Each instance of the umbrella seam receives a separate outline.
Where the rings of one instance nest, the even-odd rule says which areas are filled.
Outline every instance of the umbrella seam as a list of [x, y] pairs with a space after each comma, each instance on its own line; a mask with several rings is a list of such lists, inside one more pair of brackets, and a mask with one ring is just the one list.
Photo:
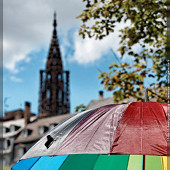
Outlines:
[[30, 170], [31, 170], [31, 169], [35, 164], [36, 162], [37, 164], [37, 160], [38, 162], [41, 157], [39, 157], [29, 169]]
[[[91, 109], [89, 113], [88, 111], [88, 113], [85, 117], [85, 114], [81, 119], [71, 130], [65, 138], [64, 140], [66, 140], [66, 139], [72, 132], [81, 121], [82, 121], [95, 111], [96, 109], [92, 110]], [[62, 145], [64, 143], [61, 143], [58, 147], [56, 151], [53, 155], [54, 157]]]
[[[103, 117], [101, 116], [105, 115], [105, 113], [108, 113], [106, 112], [102, 115], [99, 117]], [[76, 128], [72, 129], [72, 130], [69, 134], [75, 129]], [[62, 145], [57, 149], [59, 150]], [[88, 117], [85, 117], [82, 121], [86, 118]], [[98, 119], [98, 117], [96, 117], [94, 118]], [[67, 143], [66, 147], [68, 145]], [[78, 124], [75, 126], [76, 127]], [[110, 109], [109, 110], [110, 112]], [[92, 112], [92, 114], [93, 114], [93, 113]], [[89, 116], [89, 115], [88, 114], [88, 116]], [[80, 122], [79, 121], [79, 123], [80, 123]], [[87, 127], [86, 128], [87, 130]], [[98, 128], [99, 128], [99, 127], [98, 126]], [[68, 137], [68, 136], [67, 135], [67, 137]], [[74, 140], [74, 139], [73, 138], [73, 140]], [[87, 145], [88, 145], [88, 144], [87, 143]], [[87, 147], [87, 146], [86, 145], [86, 147]]]

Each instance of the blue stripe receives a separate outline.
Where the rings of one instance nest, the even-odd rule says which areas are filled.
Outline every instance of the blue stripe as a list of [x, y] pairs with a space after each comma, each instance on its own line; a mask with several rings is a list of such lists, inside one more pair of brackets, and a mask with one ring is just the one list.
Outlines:
[[32, 170], [58, 170], [61, 166], [68, 156], [69, 155], [61, 155], [59, 156], [53, 156], [55, 157], [48, 156], [44, 156], [39, 159], [34, 165], [31, 169]]
[[11, 169], [14, 170], [29, 170], [38, 160], [39, 159], [41, 158], [39, 157], [33, 157], [35, 158], [31, 158], [23, 160], [22, 160], [16, 163]]

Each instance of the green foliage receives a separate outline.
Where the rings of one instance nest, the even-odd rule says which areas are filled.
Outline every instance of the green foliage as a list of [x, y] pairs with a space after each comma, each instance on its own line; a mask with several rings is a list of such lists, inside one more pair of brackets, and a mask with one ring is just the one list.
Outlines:
[[[119, 63], [121, 64], [114, 63], [110, 65], [109, 69], [112, 70], [108, 73], [104, 72], [99, 75], [102, 80], [102, 82], [107, 90], [113, 90], [114, 94], [114, 101], [118, 102], [123, 99], [128, 98], [132, 96], [137, 98], [137, 100], [142, 100], [141, 91], [145, 84], [145, 80], [152, 77], [155, 81], [155, 83], [150, 83], [149, 87], [157, 89], [157, 93], [152, 92], [150, 98], [157, 97], [158, 101], [165, 102], [165, 82], [163, 79], [166, 73], [166, 67], [165, 62], [167, 57], [166, 52], [167, 32], [166, 1], [164, 0], [93, 0], [82, 0], [86, 3], [86, 7], [78, 18], [82, 18], [81, 19], [83, 23], [79, 31], [79, 35], [85, 38], [86, 36], [90, 37], [94, 37], [99, 40], [109, 35], [109, 36], [113, 35], [114, 30], [117, 23], [123, 23], [125, 26], [120, 30], [120, 38], [121, 38], [119, 51], [122, 57], [128, 56], [130, 60], [133, 60], [132, 64], [126, 63]], [[152, 60], [152, 67], [150, 68], [148, 67], [147, 62]], [[135, 52], [136, 45], [138, 45], [139, 51]], [[128, 27], [126, 23], [130, 23]]]
[[86, 110], [86, 106], [82, 104], [80, 105], [75, 107], [75, 112], [79, 112], [84, 111]]

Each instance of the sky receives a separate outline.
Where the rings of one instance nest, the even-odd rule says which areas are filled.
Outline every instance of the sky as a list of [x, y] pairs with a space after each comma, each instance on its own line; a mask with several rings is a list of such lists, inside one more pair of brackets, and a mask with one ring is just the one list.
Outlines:
[[[40, 69], [45, 69], [45, 64], [52, 35], [53, 25], [53, 15], [55, 10], [57, 14], [57, 27], [60, 50], [61, 50], [62, 58], [64, 66], [64, 70], [70, 70], [70, 91], [71, 113], [73, 113], [75, 107], [81, 104], [87, 105], [91, 100], [98, 99], [98, 91], [103, 90], [104, 86], [100, 84], [101, 80], [97, 77], [100, 71], [107, 71], [110, 64], [116, 60], [114, 57], [112, 50], [115, 51], [119, 46], [118, 30], [122, 25], [117, 25], [115, 33], [100, 41], [93, 39], [88, 39], [90, 38], [83, 39], [78, 35], [78, 31], [81, 25], [81, 20], [75, 18], [82, 13], [85, 4], [80, 0], [34, 0], [5, 0], [3, 3], [3, 99], [4, 106], [3, 108], [4, 112], [19, 109], [24, 109], [24, 104], [26, 101], [31, 102], [31, 111], [38, 114], [39, 86], [39, 73]], [[108, 92], [104, 89], [104, 97], [111, 97], [113, 92]]]

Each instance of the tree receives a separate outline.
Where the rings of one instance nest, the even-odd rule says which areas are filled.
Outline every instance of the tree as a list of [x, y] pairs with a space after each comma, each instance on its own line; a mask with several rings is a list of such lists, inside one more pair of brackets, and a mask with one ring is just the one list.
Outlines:
[[75, 107], [75, 112], [81, 112], [86, 110], [86, 106], [82, 104], [80, 104], [80, 105]]
[[[142, 95], [142, 90], [146, 85], [146, 80], [150, 82], [147, 86], [149, 86], [150, 98], [156, 97], [157, 101], [164, 102], [166, 101], [166, 95], [165, 90], [166, 82], [165, 78], [166, 70], [166, 61], [167, 57], [166, 52], [167, 30], [166, 5], [164, 0], [91, 0], [82, 0], [86, 3], [86, 7], [78, 18], [81, 18], [83, 23], [78, 34], [84, 38], [87, 36], [91, 38], [93, 37], [100, 40], [107, 36], [113, 35], [115, 27], [117, 23], [124, 23], [124, 28], [120, 30], [120, 38], [121, 38], [119, 51], [122, 58], [128, 57], [133, 60], [132, 64], [128, 62], [112, 63], [109, 68], [111, 72], [102, 72], [99, 76], [102, 80], [101, 82], [107, 90], [113, 90], [114, 102], [118, 102], [131, 96], [137, 98], [137, 100], [143, 100]], [[139, 47], [137, 52], [134, 50], [137, 45]], [[130, 23], [127, 27], [127, 23]], [[153, 89], [156, 89], [155, 93]]]

